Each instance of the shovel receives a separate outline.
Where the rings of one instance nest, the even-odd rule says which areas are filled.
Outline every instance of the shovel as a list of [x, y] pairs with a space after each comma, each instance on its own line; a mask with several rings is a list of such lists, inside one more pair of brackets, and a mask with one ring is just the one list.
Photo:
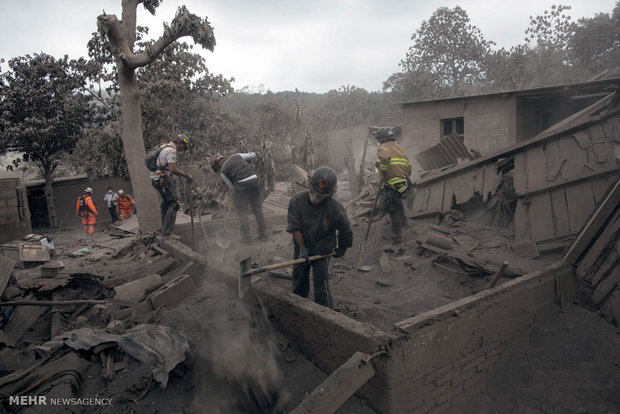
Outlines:
[[228, 230], [228, 223], [232, 210], [233, 209], [229, 209], [226, 216], [224, 223], [224, 227], [216, 234], [216, 243], [220, 248], [225, 249], [231, 244], [232, 240], [232, 236]]
[[[298, 264], [304, 263], [307, 260], [304, 258], [300, 258], [292, 260], [256, 268], [248, 270], [251, 258], [247, 257], [240, 261], [239, 293], [239, 298], [243, 298], [249, 289], [250, 277], [252, 275]], [[308, 257], [310, 262], [330, 257], [336, 254], [333, 252], [325, 255], [316, 255]]]

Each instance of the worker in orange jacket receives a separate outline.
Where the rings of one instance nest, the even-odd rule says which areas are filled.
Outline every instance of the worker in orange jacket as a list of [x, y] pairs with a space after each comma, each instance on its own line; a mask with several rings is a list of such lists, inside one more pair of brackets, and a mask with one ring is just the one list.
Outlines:
[[96, 221], [96, 217], [98, 213], [97, 209], [93, 202], [92, 197], [93, 192], [92, 188], [88, 187], [84, 191], [84, 193], [78, 198], [76, 206], [76, 214], [82, 218], [83, 228], [85, 233], [92, 237], [94, 232], [94, 228]]
[[121, 216], [121, 220], [124, 220], [132, 215], [135, 207], [135, 202], [131, 196], [131, 195], [127, 194], [121, 189], [119, 189], [118, 192], [117, 206]]

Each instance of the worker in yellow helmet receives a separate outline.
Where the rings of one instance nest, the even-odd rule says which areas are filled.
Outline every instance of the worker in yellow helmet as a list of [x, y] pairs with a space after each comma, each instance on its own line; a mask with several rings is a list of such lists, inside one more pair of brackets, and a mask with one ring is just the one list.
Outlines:
[[377, 208], [386, 211], [390, 217], [392, 234], [391, 239], [393, 244], [399, 244], [402, 240], [402, 226], [406, 224], [406, 218], [402, 198], [405, 193], [409, 190], [412, 168], [405, 150], [401, 145], [396, 142], [393, 130], [390, 128], [382, 128], [374, 132], [375, 138], [380, 144], [377, 150], [377, 154], [379, 161], [375, 164], [379, 170], [380, 179], [379, 186], [379, 193], [377, 201]]

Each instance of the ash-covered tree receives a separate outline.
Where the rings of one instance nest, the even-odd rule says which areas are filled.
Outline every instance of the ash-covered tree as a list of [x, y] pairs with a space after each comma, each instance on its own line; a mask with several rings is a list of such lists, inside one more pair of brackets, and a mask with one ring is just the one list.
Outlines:
[[45, 183], [45, 195], [50, 223], [53, 227], [57, 225], [57, 218], [52, 187], [52, 175], [59, 164], [61, 157], [72, 151], [86, 126], [93, 122], [95, 109], [91, 98], [84, 94], [87, 68], [85, 60], [69, 60], [67, 56], [59, 59], [43, 53], [13, 58], [8, 63], [8, 70], [0, 74], [0, 152], [15, 151], [21, 154], [21, 159], [15, 160], [14, 165], [18, 165], [20, 161], [35, 161], [40, 167]]
[[[192, 46], [182, 42], [174, 42], [164, 50], [159, 58], [149, 65], [139, 68], [136, 72], [139, 86], [144, 140], [147, 147], [153, 146], [179, 133], [184, 133], [192, 139], [192, 155], [194, 159], [218, 151], [222, 144], [231, 145], [239, 134], [228, 130], [240, 120], [230, 121], [217, 103], [218, 99], [232, 93], [231, 79], [210, 73], [202, 56], [194, 52]], [[100, 68], [96, 82], [107, 86], [105, 91], [100, 87], [97, 95], [105, 100], [109, 118], [106, 129], [93, 130], [78, 143], [82, 161], [91, 175], [113, 174], [128, 178], [127, 167], [121, 139], [120, 106], [117, 78], [112, 70], [113, 59], [99, 33], [94, 33], [88, 45], [90, 60]], [[136, 46], [143, 49], [150, 47], [154, 41], [141, 41], [148, 33], [148, 28], [138, 26]]]
[[[140, 88], [145, 139], [147, 146], [155, 145], [179, 133], [184, 133], [191, 137], [196, 155], [209, 153], [208, 131], [219, 120], [211, 118], [216, 111], [214, 107], [217, 100], [233, 92], [231, 83], [234, 79], [226, 79], [220, 74], [216, 75], [210, 73], [202, 56], [193, 52], [192, 47], [185, 43], [175, 42], [163, 51], [159, 59], [138, 71], [138, 81]], [[149, 47], [149, 43], [143, 43], [144, 48]]]
[[136, 17], [138, 4], [143, 4], [144, 8], [153, 15], [161, 0], [122, 0], [122, 21], [114, 15], [104, 14], [98, 17], [98, 27], [101, 34], [114, 58], [121, 101], [121, 135], [126, 159], [138, 210], [138, 221], [142, 231], [150, 231], [159, 227], [158, 210], [152, 207], [157, 205], [157, 196], [149, 181], [149, 173], [144, 163], [146, 154], [143, 136], [139, 86], [136, 74], [137, 69], [153, 63], [167, 47], [180, 38], [190, 35], [195, 43], [212, 51], [215, 45], [213, 30], [209, 22], [190, 13], [185, 6], [180, 6], [170, 26], [164, 24], [164, 32], [160, 38], [143, 50], [134, 51], [137, 36]]
[[620, 1], [617, 1], [612, 13], [598, 13], [592, 18], [583, 18], [572, 24], [572, 35], [568, 40], [568, 51], [571, 61], [575, 66], [587, 68], [594, 75], [609, 73], [613, 71], [618, 71], [620, 63]]
[[453, 95], [458, 96], [468, 91], [471, 86], [479, 84], [484, 78], [483, 65], [493, 43], [484, 39], [480, 30], [472, 24], [466, 11], [457, 5], [453, 9], [446, 7], [438, 8], [429, 19], [422, 22], [419, 29], [411, 35], [411, 39], [414, 43], [409, 48], [404, 59], [399, 64], [402, 69], [402, 73], [410, 76], [392, 76], [387, 83], [388, 91], [395, 90], [409, 98], [413, 97], [421, 98], [420, 93], [428, 93], [428, 91], [411, 90], [405, 86], [415, 86], [421, 82], [416, 79], [421, 79], [432, 84], [430, 90], [443, 96]]

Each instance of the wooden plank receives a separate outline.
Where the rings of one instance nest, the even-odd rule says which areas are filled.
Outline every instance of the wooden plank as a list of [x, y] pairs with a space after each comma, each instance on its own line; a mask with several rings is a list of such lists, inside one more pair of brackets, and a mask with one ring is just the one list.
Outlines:
[[584, 278], [590, 281], [591, 286], [594, 288], [599, 284], [601, 280], [608, 276], [615, 267], [618, 266], [618, 259], [620, 252], [617, 251], [618, 244], [617, 246], [613, 246], [613, 250], [609, 251], [604, 260], [597, 268], [594, 272], [592, 271], [584, 272], [582, 267], [578, 267], [576, 272], [580, 278]]
[[474, 174], [476, 170], [472, 171], [469, 171], [463, 174], [458, 175], [454, 177], [453, 191], [456, 199], [456, 203], [460, 205], [470, 200], [474, 196], [475, 186], [475, 178], [476, 178]]
[[540, 240], [549, 238], [555, 236], [554, 226], [552, 217], [551, 204], [551, 198], [549, 193], [543, 193], [528, 199], [530, 204], [529, 203], [528, 213], [531, 229], [531, 234], [532, 240]]
[[514, 221], [515, 231], [515, 239], [518, 240], [531, 239], [531, 234], [530, 227], [527, 210], [528, 208], [527, 204], [524, 203], [524, 200], [518, 200], [517, 205], [515, 211]]
[[609, 297], [601, 307], [601, 311], [606, 318], [610, 321], [620, 322], [620, 286], [615, 289], [613, 294]]
[[15, 265], [16, 261], [4, 255], [0, 255], [0, 295], [3, 293]]
[[482, 195], [484, 180], [485, 169], [483, 165], [481, 167], [474, 170], [474, 192], [479, 194]]
[[593, 145], [590, 151], [594, 154], [595, 159], [593, 161], [590, 157], [589, 160], [591, 162], [595, 162], [598, 164], [604, 164], [602, 167], [610, 165], [615, 162], [615, 158], [614, 147], [610, 143], [604, 142], [606, 143], [597, 143]]
[[356, 197], [359, 193], [359, 184], [357, 178], [357, 172], [356, 172], [354, 155], [353, 151], [352, 138], [353, 137], [349, 136], [346, 142], [345, 148], [346, 152], [345, 159], [345, 165], [346, 163], [349, 179], [350, 191], [352, 199]]
[[608, 177], [602, 177], [597, 179], [590, 181], [590, 183], [596, 204], [598, 205], [603, 199], [610, 186], [609, 182]]
[[620, 203], [620, 180], [617, 180], [614, 186], [597, 208], [584, 227], [577, 238], [563, 258], [566, 262], [574, 265], [581, 256], [596, 234], [608, 219], [610, 215], [614, 212]]
[[581, 229], [594, 209], [595, 208], [594, 197], [592, 190], [588, 182], [584, 182], [569, 186], [565, 189], [571, 229], [576, 230]]
[[533, 188], [539, 188], [548, 185], [546, 181], [546, 155], [543, 146], [528, 148], [527, 152], [526, 163], [527, 163], [526, 168], [528, 180], [528, 193]]
[[556, 182], [556, 180], [563, 181], [561, 174], [562, 169], [566, 162], [566, 158], [560, 153], [560, 149], [558, 140], [554, 140], [547, 143], [544, 151], [545, 155], [546, 167], [546, 176], [545, 178], [547, 182]]
[[603, 126], [602, 122], [601, 124], [597, 124], [593, 125], [588, 128], [589, 130], [591, 142], [595, 145], [596, 144], [605, 143], [610, 141], [607, 136], [603, 127]]
[[562, 176], [566, 181], [579, 177], [591, 171], [585, 168], [588, 161], [586, 151], [580, 147], [576, 140], [571, 138], [570, 136], [559, 138], [558, 142], [561, 156], [566, 159], [566, 162], [562, 169]]
[[427, 205], [430, 194], [430, 185], [426, 185], [419, 188], [416, 188], [415, 193], [414, 203], [412, 208], [414, 212], [418, 212], [426, 210]]
[[489, 194], [493, 194], [497, 188], [501, 181], [502, 174], [496, 171], [496, 162], [486, 166], [485, 171], [485, 177], [483, 185], [483, 202], [487, 202], [489, 198]]
[[368, 144], [369, 139], [364, 139], [364, 144], [362, 157], [360, 163], [359, 173], [358, 178], [358, 194], [360, 192], [364, 181], [364, 168], [366, 161], [367, 152]]
[[447, 211], [452, 208], [452, 204], [454, 192], [455, 182], [454, 183], [455, 177], [450, 177], [445, 180], [444, 193], [442, 207], [442, 211]]
[[576, 142], [580, 149], [584, 150], [584, 151], [591, 147], [592, 146], [592, 142], [590, 138], [589, 134], [587, 130], [581, 130], [583, 131], [578, 131], [572, 135], [572, 139]]
[[555, 232], [555, 236], [563, 236], [571, 233], [570, 223], [565, 191], [564, 189], [558, 189], [551, 191], [551, 198], [553, 217], [553, 221]]
[[605, 169], [590, 170], [578, 177], [574, 177], [564, 182], [558, 182], [550, 184], [537, 188], [531, 188], [526, 192], [517, 194], [518, 197], [530, 197], [537, 194], [554, 190], [560, 188], [565, 188], [569, 186], [584, 182], [585, 181], [589, 182], [599, 178], [607, 179], [610, 175], [616, 177], [619, 170], [617, 166], [613, 166]]
[[620, 116], [615, 116], [617, 117], [607, 119], [605, 123], [603, 123], [603, 129], [605, 134], [608, 141], [614, 142], [620, 142]]
[[606, 249], [608, 245], [616, 240], [620, 229], [620, 212], [616, 212], [615, 217], [609, 222], [605, 226], [604, 230], [587, 250], [579, 263], [579, 269], [583, 274], [588, 273], [601, 254]]
[[443, 181], [436, 182], [431, 185], [429, 189], [430, 193], [427, 205], [425, 210], [442, 210], [443, 206], [443, 202], [445, 182]]
[[616, 286], [620, 281], [620, 266], [616, 266], [607, 277], [602, 280], [597, 286], [594, 290], [592, 297], [593, 303], [599, 304]]
[[298, 405], [290, 414], [306, 414], [313, 413], [328, 414], [333, 413], [376, 373], [374, 368], [370, 362], [365, 362], [369, 359], [368, 355], [361, 352], [356, 352], [351, 358], [338, 368]]
[[517, 194], [526, 193], [528, 189], [527, 175], [526, 168], [526, 151], [519, 153], [515, 154], [514, 159], [513, 179], [513, 183], [515, 190]]

